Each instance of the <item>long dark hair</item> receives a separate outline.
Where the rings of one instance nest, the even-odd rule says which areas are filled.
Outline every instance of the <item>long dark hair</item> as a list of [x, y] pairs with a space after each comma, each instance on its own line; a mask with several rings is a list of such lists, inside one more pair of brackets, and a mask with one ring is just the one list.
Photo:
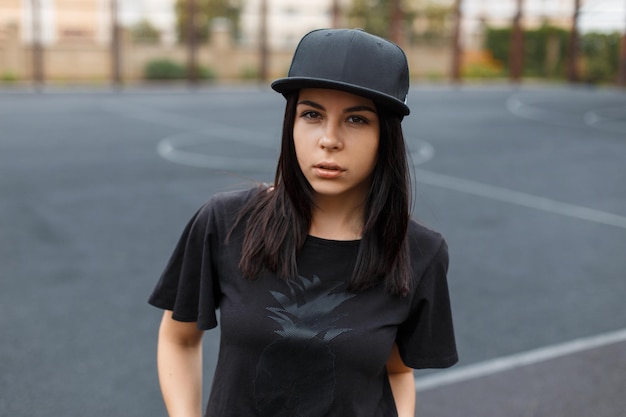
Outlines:
[[[396, 295], [407, 295], [410, 289], [410, 268], [406, 235], [410, 214], [410, 180], [406, 150], [400, 118], [377, 105], [380, 123], [380, 145], [364, 212], [364, 225], [355, 269], [348, 286], [348, 290], [359, 291], [383, 283], [388, 293]], [[274, 188], [270, 193], [265, 187], [243, 208], [236, 224], [245, 221], [245, 230], [240, 268], [244, 276], [254, 280], [266, 269], [285, 279], [297, 276], [296, 254], [303, 245], [310, 229], [312, 208], [314, 204], [312, 189], [298, 165], [293, 137], [298, 91], [287, 96], [280, 154], [276, 170]]]

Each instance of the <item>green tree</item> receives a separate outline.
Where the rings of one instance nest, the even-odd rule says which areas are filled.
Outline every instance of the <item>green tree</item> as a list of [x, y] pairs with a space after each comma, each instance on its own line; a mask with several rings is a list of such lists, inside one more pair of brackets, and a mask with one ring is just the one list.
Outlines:
[[431, 0], [429, 1], [422, 1], [415, 9], [415, 17], [425, 23], [424, 28], [418, 33], [413, 31], [412, 36], [415, 40], [426, 41], [435, 41], [448, 40], [452, 34], [450, 23], [452, 22], [454, 11], [454, 7], [452, 4], [446, 5]]
[[[390, 38], [390, 23], [392, 19], [393, 0], [353, 0], [350, 8], [347, 14], [352, 27], [359, 27], [370, 33], [386, 38]], [[407, 7], [414, 2], [406, 1], [401, 3], [401, 8], [404, 19], [403, 25], [405, 30], [409, 28], [414, 18], [415, 14], [413, 7]]]
[[[559, 28], [545, 25], [537, 29], [524, 30], [524, 65], [523, 72], [524, 76], [537, 77], [562, 78], [564, 74], [569, 32]], [[511, 34], [511, 28], [486, 28], [485, 48], [490, 51], [494, 59], [500, 62], [505, 68], [509, 67]]]
[[[524, 67], [524, 75], [535, 77], [564, 77], [569, 34], [567, 30], [545, 25], [539, 29], [525, 30]], [[579, 54], [583, 61], [583, 77], [585, 81], [593, 83], [613, 83], [617, 78], [619, 63], [620, 35], [617, 31], [613, 33], [588, 33], [581, 35]], [[509, 49], [511, 32], [511, 28], [487, 28], [485, 47], [491, 52], [493, 57], [507, 67], [509, 63]], [[546, 64], [552, 61], [552, 69]]]
[[155, 44], [159, 42], [160, 38], [160, 31], [147, 20], [145, 19], [135, 24], [130, 28], [131, 36], [132, 40], [137, 43], [151, 44]]
[[[525, 31], [524, 38], [524, 59], [525, 65], [524, 72], [526, 76], [537, 77], [547, 77], [556, 78], [561, 76], [565, 73], [569, 34], [567, 30], [545, 24], [541, 27], [537, 29]], [[549, 65], [553, 65], [552, 69]]]
[[347, 16], [352, 20], [352, 26], [361, 28], [370, 33], [387, 38], [389, 31], [389, 26], [391, 9], [390, 0], [354, 0]]
[[581, 38], [580, 51], [584, 58], [585, 63], [584, 76], [585, 80], [592, 83], [605, 82], [612, 82], [616, 81], [619, 67], [619, 51], [621, 34], [617, 32], [611, 33], [590, 33], [584, 34]]
[[[196, 35], [199, 42], [205, 42], [209, 39], [210, 31], [210, 25], [213, 19], [219, 17], [227, 18], [231, 22], [233, 34], [236, 38], [239, 36], [239, 21], [243, 0], [194, 0], [196, 13], [195, 19], [196, 29]], [[180, 42], [187, 42], [188, 30], [188, 0], [176, 0], [175, 8], [176, 12], [176, 25], [177, 35]]]

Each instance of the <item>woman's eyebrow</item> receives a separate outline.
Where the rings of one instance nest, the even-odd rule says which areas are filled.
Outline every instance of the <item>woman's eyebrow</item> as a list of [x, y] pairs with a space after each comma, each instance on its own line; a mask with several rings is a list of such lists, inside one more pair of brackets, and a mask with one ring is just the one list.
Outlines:
[[321, 110], [325, 110], [325, 108], [321, 105], [313, 101], [307, 100], [302, 100], [298, 102], [298, 105], [307, 105], [315, 108]]
[[[356, 106], [350, 107], [343, 110], [343, 113], [347, 113], [363, 111], [367, 111], [377, 113], [375, 109], [369, 106], [365, 105], [358, 105]], [[298, 102], [298, 105], [307, 105], [320, 110], [326, 110], [323, 106], [313, 101], [309, 100], [302, 100]]]
[[377, 113], [377, 111], [373, 108], [369, 106], [365, 105], [357, 105], [359, 106], [355, 106], [347, 108], [342, 111], [345, 113], [349, 113], [353, 112], [366, 111]]

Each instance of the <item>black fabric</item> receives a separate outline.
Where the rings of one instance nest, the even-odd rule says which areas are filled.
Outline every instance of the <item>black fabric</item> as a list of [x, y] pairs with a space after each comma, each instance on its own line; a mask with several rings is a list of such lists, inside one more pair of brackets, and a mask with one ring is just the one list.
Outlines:
[[299, 276], [287, 282], [269, 273], [253, 281], [243, 278], [237, 268], [244, 228], [239, 225], [227, 243], [225, 239], [239, 210], [251, 196], [252, 191], [217, 194], [195, 214], [187, 226], [166, 268], [149, 300], [155, 306], [173, 311], [174, 320], [197, 322], [200, 329], [210, 329], [217, 325], [215, 309], [219, 307], [221, 336], [219, 357], [206, 414], [210, 417], [346, 417], [396, 417], [395, 407], [385, 368], [393, 343], [397, 343], [404, 363], [415, 368], [452, 366], [457, 360], [446, 278], [448, 256], [446, 244], [440, 235], [414, 222], [410, 224], [409, 236], [414, 283], [411, 295], [406, 297], [387, 295], [381, 286], [357, 293], [346, 292], [345, 288], [355, 264], [359, 241], [332, 241], [309, 237], [298, 256]]
[[406, 103], [410, 80], [407, 58], [403, 50], [391, 42], [358, 29], [318, 29], [310, 32], [303, 37], [296, 48], [287, 77], [275, 80], [271, 85], [274, 90], [284, 95], [303, 88], [329, 88], [342, 90], [370, 98], [374, 101], [383, 103], [401, 118], [409, 114], [410, 110]]

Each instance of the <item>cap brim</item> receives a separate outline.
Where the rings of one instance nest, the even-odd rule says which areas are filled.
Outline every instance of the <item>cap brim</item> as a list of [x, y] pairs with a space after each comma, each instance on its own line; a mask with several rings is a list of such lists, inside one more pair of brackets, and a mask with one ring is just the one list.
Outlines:
[[402, 117], [410, 114], [410, 109], [406, 104], [394, 97], [382, 93], [378, 91], [352, 84], [337, 81], [313, 78], [305, 77], [288, 77], [275, 80], [271, 85], [272, 89], [284, 95], [303, 88], [324, 88], [341, 90], [368, 98], [390, 108], [395, 113]]

